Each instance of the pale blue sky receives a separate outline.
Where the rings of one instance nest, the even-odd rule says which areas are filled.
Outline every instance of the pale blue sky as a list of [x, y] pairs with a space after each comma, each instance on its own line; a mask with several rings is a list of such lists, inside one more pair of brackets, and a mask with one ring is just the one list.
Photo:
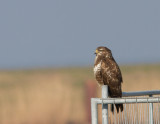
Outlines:
[[143, 63], [160, 62], [160, 0], [136, 0], [132, 1], [126, 0], [1, 0], [0, 3], [0, 68], [8, 68], [41, 67], [45, 67], [49, 66], [53, 67], [60, 66], [80, 66], [93, 65], [94, 59], [94, 51], [97, 46], [106, 46], [111, 49], [116, 61], [121, 64], [130, 63]]

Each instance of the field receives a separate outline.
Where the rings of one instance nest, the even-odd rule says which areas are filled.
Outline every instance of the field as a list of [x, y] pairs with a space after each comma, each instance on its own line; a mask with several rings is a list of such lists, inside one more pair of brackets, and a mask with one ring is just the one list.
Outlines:
[[[85, 85], [88, 80], [92, 80], [94, 84], [95, 82], [93, 75], [92, 68], [88, 67], [79, 67], [75, 68], [63, 68], [41, 69], [19, 70], [1, 70], [0, 73], [0, 124], [88, 124], [87, 119], [85, 97], [86, 99]], [[160, 65], [159, 64], [155, 65], [147, 65], [125, 66], [120, 66], [122, 73], [124, 82], [122, 87], [123, 91], [130, 91], [153, 90], [160, 90]], [[97, 96], [100, 97], [101, 88], [97, 86]]]

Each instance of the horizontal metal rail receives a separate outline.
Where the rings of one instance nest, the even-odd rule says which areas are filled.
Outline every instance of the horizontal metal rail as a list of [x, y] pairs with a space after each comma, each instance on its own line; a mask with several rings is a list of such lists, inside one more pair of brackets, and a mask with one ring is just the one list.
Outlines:
[[105, 99], [99, 98], [91, 98], [91, 101], [93, 101], [98, 104], [118, 104], [123, 103], [127, 104], [132, 103], [160, 103], [160, 97], [154, 97], [142, 98], [144, 97], [139, 98], [135, 97], [136, 98], [115, 98], [117, 99], [113, 98], [109, 98]]
[[153, 90], [149, 91], [143, 91], [129, 92], [122, 92], [122, 96], [124, 97], [135, 96], [143, 96], [147, 95], [150, 96], [155, 95], [159, 95], [160, 94], [160, 90]]
[[[160, 95], [160, 90], [144, 91], [128, 92], [123, 92], [122, 94], [122, 98], [108, 98], [108, 87], [109, 86], [105, 85], [103, 86], [102, 87], [102, 98], [91, 98], [91, 108], [92, 120], [92, 124], [98, 124], [98, 109], [97, 105], [100, 104], [102, 104], [102, 123], [104, 124], [108, 124], [108, 104], [124, 104], [141, 103], [148, 103], [149, 105], [149, 124], [153, 124], [153, 103], [160, 103], [160, 97], [151, 97], [154, 95]], [[146, 96], [146, 95], [150, 97], [136, 97], [137, 96]], [[130, 97], [133, 96], [135, 96], [134, 97]]]

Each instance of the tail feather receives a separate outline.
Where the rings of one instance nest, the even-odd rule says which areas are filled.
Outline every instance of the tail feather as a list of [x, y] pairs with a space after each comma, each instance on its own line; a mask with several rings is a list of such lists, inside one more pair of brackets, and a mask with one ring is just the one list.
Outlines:
[[[119, 109], [120, 109], [122, 113], [123, 109], [123, 104], [115, 104], [117, 112], [118, 113], [119, 113]], [[114, 104], [111, 104], [111, 110], [113, 114], [114, 112]]]
[[114, 112], [114, 104], [111, 104], [111, 110], [113, 114]]

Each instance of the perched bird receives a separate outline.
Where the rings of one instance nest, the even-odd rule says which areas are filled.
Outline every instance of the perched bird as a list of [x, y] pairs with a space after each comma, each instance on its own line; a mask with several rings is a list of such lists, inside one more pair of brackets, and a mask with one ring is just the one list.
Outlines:
[[[122, 97], [122, 93], [121, 84], [123, 82], [121, 72], [118, 65], [114, 59], [112, 55], [111, 50], [105, 47], [101, 46], [96, 49], [95, 54], [96, 54], [94, 66], [94, 75], [99, 85], [108, 85], [108, 87], [109, 97], [113, 98]], [[120, 109], [122, 113], [123, 109], [123, 104], [115, 104], [117, 111], [118, 114], [119, 110]], [[114, 106], [112, 103], [111, 107], [111, 111], [114, 112]]]

